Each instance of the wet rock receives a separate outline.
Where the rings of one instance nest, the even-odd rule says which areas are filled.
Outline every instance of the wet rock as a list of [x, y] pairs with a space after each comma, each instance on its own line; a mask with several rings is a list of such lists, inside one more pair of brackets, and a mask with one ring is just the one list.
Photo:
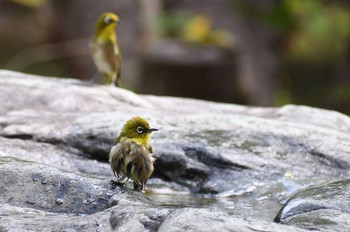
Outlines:
[[[53, 153], [61, 154], [67, 152], [72, 155], [84, 158], [93, 158], [106, 161], [111, 145], [125, 120], [135, 115], [140, 115], [147, 118], [153, 126], [157, 127], [161, 130], [152, 136], [152, 142], [157, 160], [154, 176], [169, 181], [174, 181], [187, 187], [196, 192], [218, 193], [230, 190], [237, 185], [235, 179], [244, 179], [248, 181], [265, 180], [273, 181], [284, 176], [288, 172], [298, 179], [316, 178], [322, 180], [349, 176], [348, 145], [350, 126], [350, 119], [339, 113], [300, 106], [288, 106], [280, 108], [254, 108], [187, 99], [146, 96], [139, 96], [125, 90], [100, 86], [91, 86], [75, 80], [50, 79], [2, 71], [0, 82], [0, 97], [5, 104], [1, 109], [0, 120], [0, 135], [8, 139], [18, 139], [29, 143], [33, 142], [52, 145]], [[99, 164], [101, 168], [91, 171], [95, 174], [108, 175]], [[91, 172], [84, 165], [78, 168], [85, 172]], [[213, 184], [218, 177], [223, 180], [222, 184]], [[41, 162], [49, 163], [51, 158], [41, 158]], [[76, 169], [76, 162], [71, 168]], [[228, 174], [220, 176], [220, 172]]]
[[106, 163], [97, 162], [96, 160], [88, 159], [83, 156], [77, 155], [77, 151], [66, 147], [62, 147], [55, 144], [46, 143], [33, 141], [34, 140], [28, 140], [0, 137], [0, 157], [11, 157], [23, 160], [28, 161], [44, 164], [57, 168], [72, 172], [76, 172], [88, 174], [101, 177], [102, 178], [113, 178], [113, 175], [110, 171], [110, 166]]
[[298, 226], [303, 228], [324, 231], [350, 231], [350, 224], [348, 223], [350, 219], [350, 180], [339, 181], [330, 183], [323, 185], [316, 186], [301, 190], [292, 196], [284, 205], [276, 216], [275, 221], [279, 223]]
[[244, 232], [265, 231], [297, 231], [295, 232], [308, 231], [302, 229], [275, 224], [257, 220], [252, 220], [244, 218], [239, 218], [229, 213], [223, 211], [211, 209], [190, 209], [184, 209], [176, 210], [169, 215], [161, 225], [158, 231], [161, 232], [184, 231], [209, 231], [240, 231]]
[[109, 200], [112, 195], [118, 193], [118, 189], [114, 189], [109, 185], [108, 181], [99, 179], [86, 177], [41, 165], [22, 160], [6, 157], [0, 157], [0, 176], [2, 176], [2, 180], [0, 184], [1, 193], [0, 204], [10, 204], [15, 206], [33, 208], [58, 213], [89, 214], [107, 209]]
[[167, 215], [169, 210], [150, 207], [143, 205], [138, 212], [133, 204], [132, 200], [122, 199], [129, 203], [129, 207], [121, 207], [115, 206], [111, 208], [88, 215], [55, 213], [34, 209], [32, 208], [18, 207], [8, 204], [2, 204], [0, 209], [1, 221], [0, 230], [3, 231], [137, 231], [156, 231], [164, 217]]
[[143, 194], [126, 188], [112, 187], [108, 181], [64, 171], [43, 165], [12, 158], [2, 157], [0, 160], [0, 174], [2, 177], [0, 184], [0, 199], [1, 231], [22, 231], [26, 230], [35, 231], [41, 231], [45, 230], [56, 231], [63, 231], [67, 229], [87, 231], [109, 231], [118, 230], [133, 231], [156, 230], [169, 212], [169, 209], [162, 209], [155, 207], [149, 199]]
[[[229, 218], [242, 228], [266, 228], [270, 231], [286, 231], [286, 227], [272, 222], [283, 201], [302, 188], [338, 179], [350, 178], [349, 148], [350, 134], [350, 118], [340, 113], [303, 106], [286, 106], [279, 108], [257, 108], [188, 99], [137, 95], [124, 89], [92, 85], [76, 80], [40, 77], [0, 70], [0, 176], [0, 194], [2, 230], [10, 228], [20, 231], [24, 228], [38, 230], [56, 225], [57, 232], [67, 228], [73, 230], [128, 231], [132, 230], [139, 231], [177, 228], [170, 218], [180, 218], [181, 210], [175, 207], [204, 207], [203, 211], [190, 208], [188, 212], [198, 215], [198, 222], [209, 218], [213, 225], [234, 228], [225, 218]], [[154, 127], [161, 129], [152, 135], [151, 141], [156, 159], [155, 172], [146, 187], [146, 196], [127, 189], [111, 189], [109, 182], [114, 177], [107, 162], [109, 151], [124, 122], [134, 115], [144, 116]], [[346, 225], [332, 218], [332, 214], [345, 218], [347, 213], [339, 213], [337, 206], [323, 211], [310, 211], [310, 217], [324, 217], [336, 224], [334, 228], [339, 229]], [[195, 224], [197, 219], [187, 222], [186, 227], [198, 232], [200, 223]], [[33, 223], [42, 218], [43, 222], [37, 229]], [[328, 205], [338, 205], [331, 196]], [[174, 198], [182, 202], [176, 206]], [[295, 226], [287, 228], [293, 231], [297, 230]], [[222, 209], [211, 212], [212, 207]], [[211, 220], [217, 216], [223, 220]], [[257, 222], [251, 227], [251, 221]]]

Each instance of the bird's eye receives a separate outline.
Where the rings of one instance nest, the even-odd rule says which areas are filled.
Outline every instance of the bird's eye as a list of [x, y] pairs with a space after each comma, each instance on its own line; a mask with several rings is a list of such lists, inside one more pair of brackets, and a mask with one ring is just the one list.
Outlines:
[[136, 133], [142, 134], [144, 132], [144, 128], [139, 126], [140, 127], [137, 127], [136, 131], [138, 132]]
[[111, 18], [108, 16], [107, 15], [104, 19], [104, 21], [107, 25], [108, 24], [111, 22]]

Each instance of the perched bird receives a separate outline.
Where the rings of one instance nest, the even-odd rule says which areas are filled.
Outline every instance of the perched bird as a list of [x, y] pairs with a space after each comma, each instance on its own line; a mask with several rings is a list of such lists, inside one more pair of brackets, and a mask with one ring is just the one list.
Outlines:
[[117, 38], [115, 31], [116, 26], [120, 24], [119, 18], [116, 14], [110, 13], [103, 13], [99, 18], [96, 24], [95, 32], [92, 40], [90, 44], [90, 47], [93, 60], [99, 72], [109, 80], [107, 81], [112, 81], [112, 85], [118, 86], [118, 82], [120, 78], [121, 70], [121, 56]]
[[150, 128], [149, 123], [144, 119], [138, 116], [136, 116], [127, 121], [123, 127], [112, 148], [109, 154], [109, 161], [111, 164], [111, 168], [114, 174], [118, 179], [114, 184], [123, 184], [124, 180], [132, 179], [134, 183], [134, 190], [142, 191], [144, 190], [144, 186], [154, 170], [154, 166], [153, 164], [155, 159], [152, 156], [152, 148], [149, 142], [151, 132], [159, 130], [154, 128]]

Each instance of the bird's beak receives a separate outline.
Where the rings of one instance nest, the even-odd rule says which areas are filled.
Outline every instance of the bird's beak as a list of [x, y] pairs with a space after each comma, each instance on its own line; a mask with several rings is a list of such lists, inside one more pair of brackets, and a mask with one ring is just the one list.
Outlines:
[[154, 131], [158, 131], [158, 129], [154, 128], [149, 128], [147, 131], [150, 133]]
[[115, 22], [118, 26], [121, 25], [122, 27], [123, 23], [121, 20], [118, 20]]

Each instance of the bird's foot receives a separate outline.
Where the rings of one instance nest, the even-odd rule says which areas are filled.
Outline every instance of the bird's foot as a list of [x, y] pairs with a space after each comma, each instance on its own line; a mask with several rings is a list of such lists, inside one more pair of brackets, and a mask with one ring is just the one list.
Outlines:
[[144, 189], [144, 185], [142, 184], [140, 185], [134, 182], [134, 189], [132, 190], [137, 191], [143, 193], [145, 193]]
[[134, 191], [142, 193], [145, 193], [145, 190], [141, 189], [133, 189]]
[[110, 184], [113, 186], [117, 186], [126, 187], [126, 183], [113, 180], [110, 180]]

